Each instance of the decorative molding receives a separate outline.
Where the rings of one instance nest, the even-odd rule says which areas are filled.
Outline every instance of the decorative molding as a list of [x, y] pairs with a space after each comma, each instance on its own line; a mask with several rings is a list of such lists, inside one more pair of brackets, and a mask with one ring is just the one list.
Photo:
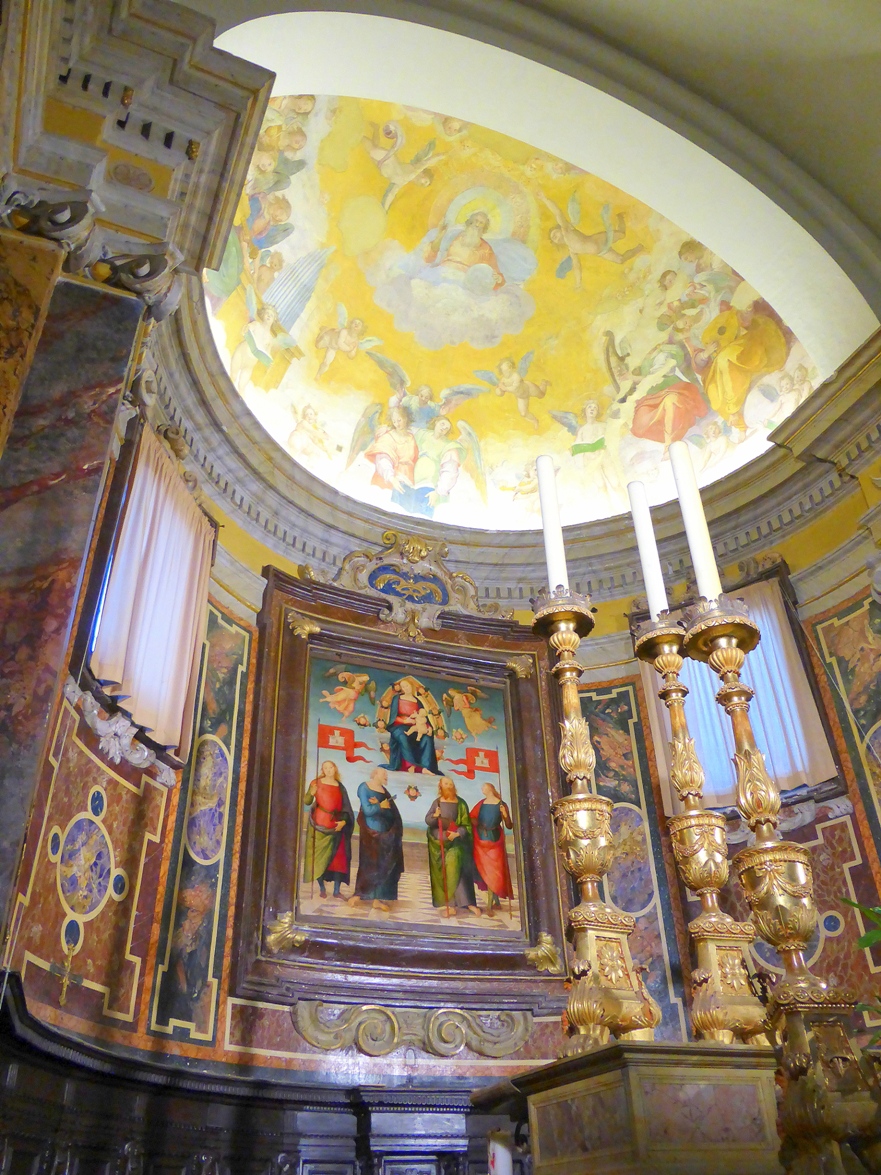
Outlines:
[[63, 695], [72, 706], [79, 707], [88, 726], [99, 737], [99, 749], [112, 763], [119, 764], [123, 759], [134, 767], [146, 769], [153, 768], [158, 783], [167, 788], [175, 787], [178, 776], [171, 767], [158, 759], [154, 751], [134, 738], [142, 730], [120, 711], [105, 718], [101, 717], [102, 707], [91, 693], [80, 688], [72, 677], [68, 676], [63, 687]]
[[294, 911], [288, 911], [280, 914], [266, 925], [265, 945], [271, 954], [277, 954], [302, 945], [306, 942], [307, 936], [305, 932], [296, 929]]
[[540, 972], [545, 972], [556, 975], [563, 974], [565, 970], [564, 963], [551, 936], [547, 932], [541, 931], [538, 936], [536, 946], [527, 948], [524, 952], [528, 963]]
[[[103, 206], [98, 236], [111, 255], [149, 251], [143, 243], [167, 241], [178, 249], [192, 271], [219, 264], [270, 91], [272, 73], [213, 48], [213, 21], [176, 3], [156, 5], [145, 0], [43, 0], [29, 10], [20, 38], [4, 59], [4, 72], [17, 87], [14, 124], [4, 142], [7, 163], [18, 181], [26, 176], [64, 188], [93, 188]], [[71, 120], [81, 117], [89, 133], [80, 139], [46, 131], [44, 112], [48, 103], [65, 107]], [[168, 176], [162, 191], [154, 191], [150, 172]], [[107, 166], [110, 151], [116, 162]]]
[[291, 1012], [295, 1027], [309, 1044], [328, 1051], [353, 1046], [368, 1056], [384, 1056], [406, 1045], [414, 1046], [440, 1057], [452, 1057], [466, 1048], [480, 1056], [505, 1057], [517, 1052], [529, 1039], [533, 1023], [532, 1013], [528, 1011], [475, 1011], [446, 1008], [393, 1008], [376, 1005], [327, 1004], [322, 1001], [299, 1000]]
[[290, 609], [285, 612], [286, 622], [289, 629], [293, 632], [296, 637], [307, 640], [310, 635], [316, 635], [321, 632], [321, 627], [314, 621], [293, 610]]
[[533, 674], [535, 667], [535, 658], [525, 655], [520, 655], [510, 658], [506, 663], [506, 668], [512, 671], [518, 679], [529, 679]]
[[395, 633], [409, 640], [423, 641], [425, 629], [441, 629], [441, 614], [449, 611], [506, 619], [513, 617], [513, 610], [495, 603], [481, 604], [475, 582], [467, 574], [448, 570], [445, 561], [450, 554], [446, 541], [402, 534], [390, 529], [382, 534], [383, 549], [376, 553], [360, 550], [348, 553], [333, 580], [334, 585], [382, 598], [386, 606], [379, 619], [393, 626]]

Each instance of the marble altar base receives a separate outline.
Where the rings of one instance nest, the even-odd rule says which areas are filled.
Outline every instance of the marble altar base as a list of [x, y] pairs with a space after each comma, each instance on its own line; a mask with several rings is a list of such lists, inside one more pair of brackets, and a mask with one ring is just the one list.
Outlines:
[[527, 1101], [535, 1175], [678, 1175], [781, 1175], [775, 1091], [776, 1060], [770, 1049], [730, 1047], [704, 1043], [677, 1044], [634, 1041], [614, 1043], [586, 1055], [563, 1060], [514, 1078], [510, 1083]]

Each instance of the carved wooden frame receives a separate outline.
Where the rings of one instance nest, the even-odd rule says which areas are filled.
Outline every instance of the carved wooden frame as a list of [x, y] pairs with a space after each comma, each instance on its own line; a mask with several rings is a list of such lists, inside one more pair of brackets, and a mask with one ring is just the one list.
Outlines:
[[[362, 1003], [556, 1011], [564, 1005], [565, 964], [556, 972], [536, 969], [565, 958], [561, 885], [549, 807], [561, 790], [554, 746], [558, 700], [550, 689], [546, 643], [513, 621], [450, 613], [443, 614], [443, 627], [416, 645], [393, 633], [394, 625], [378, 620], [384, 602], [333, 585], [293, 578], [273, 568], [266, 568], [267, 585], [258, 624], [260, 636], [252, 747], [242, 841], [232, 985], [238, 996], [287, 1002], [299, 997]], [[504, 686], [509, 717], [509, 754], [517, 769], [512, 785], [512, 804], [518, 832], [523, 937], [487, 941], [419, 927], [401, 931], [364, 925], [353, 928], [293, 914], [286, 919], [282, 948], [273, 954], [266, 942], [268, 925], [295, 910], [297, 853], [303, 812], [295, 791], [280, 782], [284, 770], [300, 771], [305, 747], [307, 668], [311, 653], [340, 651], [346, 654], [394, 660], [435, 675], [448, 672]], [[534, 671], [526, 675], [523, 657], [533, 662]]]

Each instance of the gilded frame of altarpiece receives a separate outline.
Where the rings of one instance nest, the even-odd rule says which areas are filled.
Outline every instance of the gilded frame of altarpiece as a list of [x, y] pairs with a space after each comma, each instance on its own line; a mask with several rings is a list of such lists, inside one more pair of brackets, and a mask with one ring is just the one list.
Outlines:
[[[233, 986], [240, 997], [274, 1001], [319, 1000], [361, 1004], [558, 1012], [565, 1003], [564, 920], [550, 806], [562, 789], [553, 742], [559, 718], [549, 680], [546, 644], [512, 621], [448, 612], [417, 641], [381, 617], [383, 602], [335, 585], [293, 578], [270, 567], [259, 622], [260, 650], [240, 872]], [[351, 818], [374, 796], [362, 787], [376, 764], [394, 767], [384, 725], [369, 719], [376, 712], [391, 722], [389, 699], [402, 692], [393, 682], [409, 681], [439, 729], [437, 774], [389, 774], [387, 784], [404, 821], [404, 866], [398, 902], [386, 902], [390, 915], [367, 900], [350, 903], [358, 881], [354, 859], [348, 881], [334, 899], [328, 874], [325, 901], [316, 888], [318, 858], [305, 791], [326, 755], [340, 762]], [[446, 889], [456, 881], [444, 870], [431, 887], [426, 814], [446, 773], [473, 814], [480, 793], [491, 802], [501, 793], [513, 826], [503, 830], [511, 883], [506, 899], [503, 880], [491, 882], [502, 894], [487, 917], [493, 898], [489, 884], [472, 890], [481, 917], [463, 905], [447, 919], [436, 905], [457, 901]], [[418, 713], [404, 732], [421, 755], [423, 746]], [[357, 818], [352, 854], [366, 857], [358, 847]], [[478, 863], [475, 845], [471, 865], [476, 880]], [[496, 795], [482, 788], [487, 780], [496, 784]]]

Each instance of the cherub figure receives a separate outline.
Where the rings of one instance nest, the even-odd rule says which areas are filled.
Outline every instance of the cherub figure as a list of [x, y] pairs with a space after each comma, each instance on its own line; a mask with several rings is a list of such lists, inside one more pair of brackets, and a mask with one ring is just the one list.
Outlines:
[[360, 351], [381, 345], [382, 340], [375, 337], [364, 337], [365, 325], [362, 319], [356, 317], [349, 320], [346, 308], [341, 304], [337, 304], [337, 327], [323, 327], [316, 338], [316, 348], [325, 352], [315, 378], [320, 378], [328, 369], [339, 351], [353, 361]]
[[374, 123], [372, 135], [363, 137], [363, 143], [368, 154], [375, 164], [381, 176], [389, 182], [381, 201], [383, 209], [387, 211], [396, 197], [405, 186], [414, 182], [421, 186], [430, 186], [434, 177], [429, 167], [443, 156], [435, 152], [436, 140], [433, 139], [417, 152], [408, 163], [397, 158], [406, 138], [398, 122], [389, 122], [380, 127]]
[[571, 197], [568, 204], [568, 216], [542, 192], [538, 194], [555, 218], [557, 224], [549, 231], [549, 238], [554, 244], [563, 246], [568, 251], [568, 256], [557, 269], [557, 278], [563, 278], [571, 269], [574, 274], [575, 288], [582, 288], [581, 256], [601, 257], [616, 264], [623, 264], [644, 251], [644, 246], [640, 244], [622, 253], [615, 251], [612, 246], [626, 235], [626, 222], [623, 214], [618, 214], [616, 222], [612, 225], [610, 204], [604, 205], [601, 211], [604, 228], [602, 233], [586, 234], [576, 226], [581, 218], [580, 202], [576, 194]]
[[501, 397], [508, 393], [515, 397], [521, 417], [531, 422], [535, 428], [539, 428], [539, 420], [530, 412], [530, 398], [544, 398], [551, 383], [546, 380], [536, 383], [525, 378], [534, 357], [534, 351], [529, 351], [516, 364], [512, 357], [506, 357], [497, 365], [495, 373], [485, 370], [475, 370], [474, 374], [480, 379], [495, 387], [497, 395]]

